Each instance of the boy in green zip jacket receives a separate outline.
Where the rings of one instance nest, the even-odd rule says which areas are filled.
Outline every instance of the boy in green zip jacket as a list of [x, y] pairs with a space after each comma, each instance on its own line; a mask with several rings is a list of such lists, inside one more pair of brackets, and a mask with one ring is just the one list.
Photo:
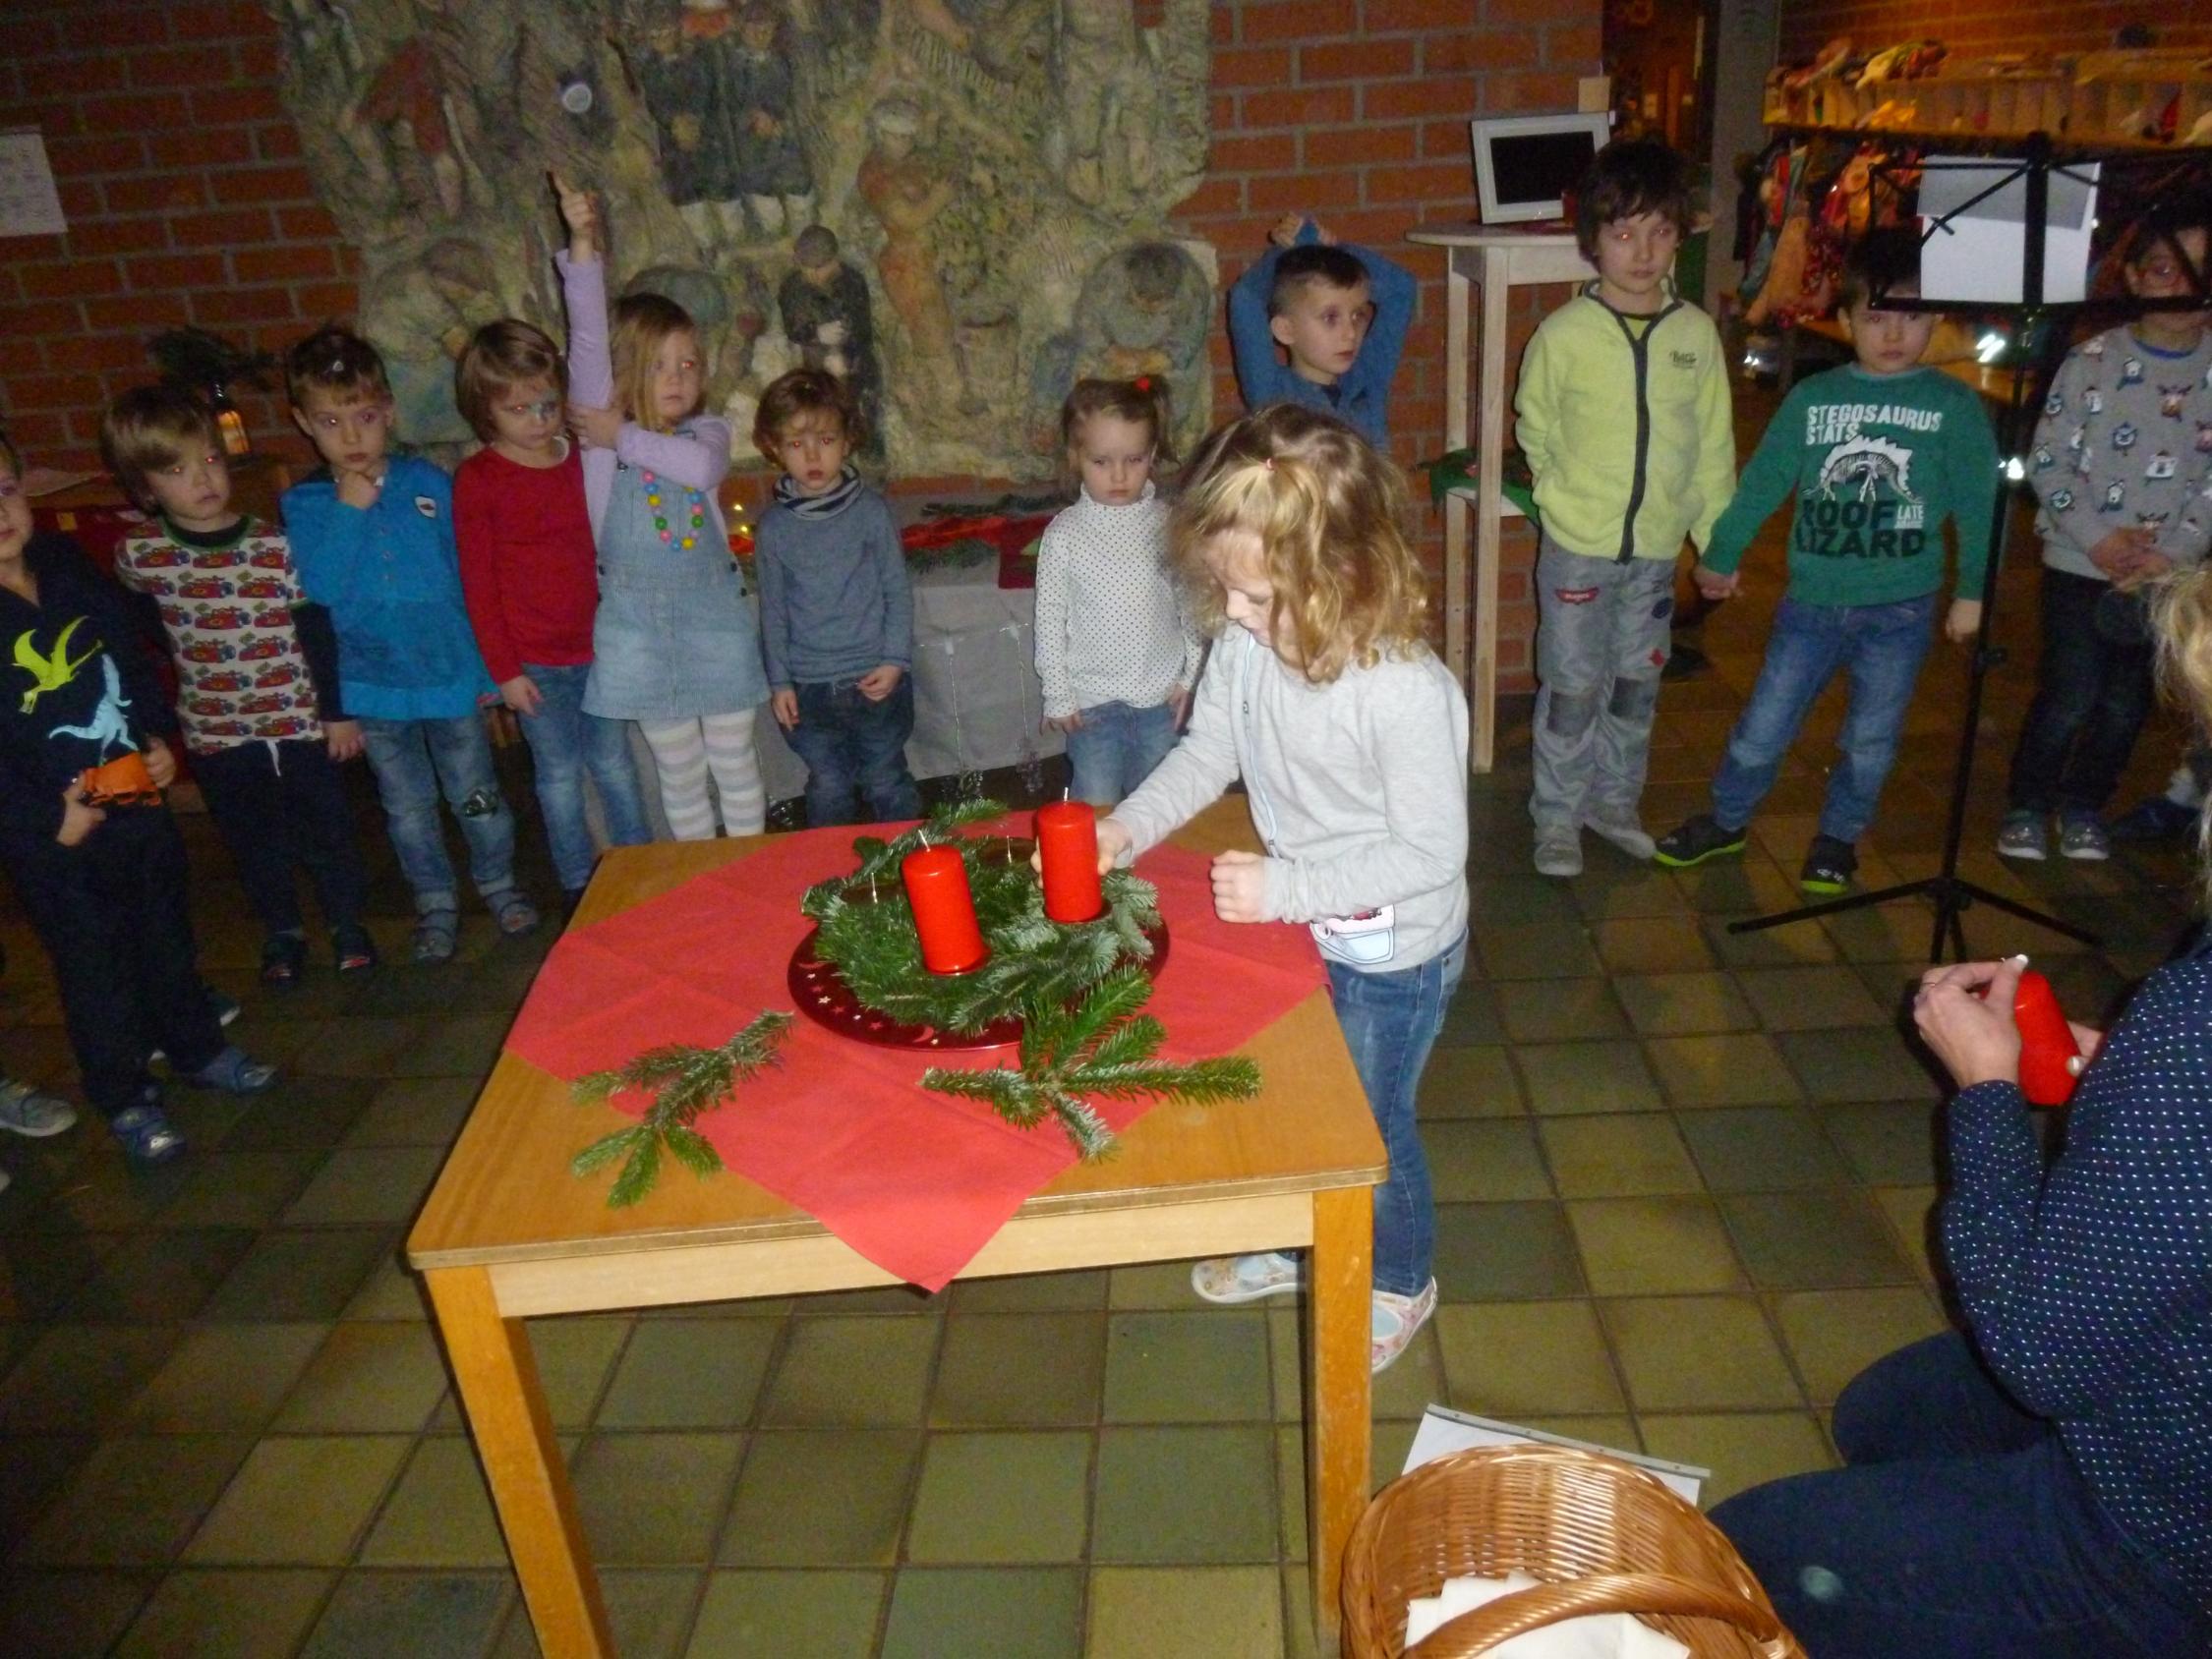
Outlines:
[[1580, 830], [1587, 827], [1636, 860], [1652, 858], [1655, 845], [1638, 819], [1661, 671], [1668, 658], [1674, 564], [1686, 534], [1702, 548], [1733, 490], [1735, 451], [1723, 348], [1710, 316], [1675, 293], [1668, 273], [1691, 213], [1689, 172], [1681, 156], [1656, 141], [1620, 141], [1601, 150], [1578, 188], [1577, 240], [1600, 275], [1540, 325], [1524, 357], [1516, 397], [1517, 436], [1532, 470], [1542, 532], [1536, 577], [1539, 611], [1533, 794], [1536, 869], [1547, 876], [1572, 877], [1583, 870]]
[[1850, 699], [1818, 828], [1803, 863], [1799, 885], [1811, 894], [1835, 894], [1847, 888], [1856, 871], [1855, 841], [1871, 824], [1932, 635], [1946, 565], [1942, 525], [1951, 519], [1958, 545], [1956, 584], [1944, 631], [1955, 643], [1978, 631], [2000, 467], [1995, 434], [1977, 392], [1921, 361], [1935, 324], [1934, 315], [1873, 309], [1871, 294], [1918, 295], [1918, 240], [1908, 228], [1873, 232], [1855, 249], [1846, 274], [1842, 315], [1857, 361], [1798, 382], [1775, 413], [1744, 474], [1740, 490], [1716, 527], [1695, 578], [1702, 593], [1716, 601], [1735, 593], [1742, 554], [1767, 518], [1790, 493], [1796, 496], [1785, 595], [1775, 616], [1762, 668], [1713, 785], [1713, 807], [1659, 838], [1656, 859], [1677, 869], [1744, 849], [1748, 824], [1814, 702], [1837, 672], [1850, 674]]

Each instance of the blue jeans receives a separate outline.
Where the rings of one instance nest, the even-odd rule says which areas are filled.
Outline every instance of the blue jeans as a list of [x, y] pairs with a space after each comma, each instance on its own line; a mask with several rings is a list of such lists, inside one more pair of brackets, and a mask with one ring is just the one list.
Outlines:
[[441, 791], [459, 821], [470, 854], [471, 876], [486, 898], [512, 888], [515, 823], [498, 787], [483, 716], [474, 713], [451, 719], [396, 720], [365, 717], [361, 720], [368, 757], [386, 816], [388, 830], [405, 880], [413, 890], [419, 913], [457, 908], [457, 889], [437, 807]]
[[1173, 708], [1167, 704], [1142, 709], [1117, 700], [1080, 711], [1081, 725], [1068, 732], [1066, 745], [1073, 772], [1072, 789], [1075, 797], [1104, 810], [1113, 807], [1133, 793], [1178, 742]]
[[1373, 1192], [1373, 1283], [1376, 1289], [1407, 1296], [1419, 1295], [1431, 1279], [1435, 1223], [1429, 1173], [1415, 1116], [1419, 1080], [1465, 969], [1468, 943], [1465, 936], [1429, 961], [1399, 970], [1368, 974], [1333, 960], [1327, 964], [1336, 1017], [1387, 1151], [1389, 1175]]
[[566, 892], [580, 891], [588, 883], [598, 853], [586, 821], [584, 782], [587, 772], [600, 795], [609, 841], [617, 846], [643, 844], [652, 838], [628, 742], [627, 722], [585, 714], [581, 706], [591, 665], [524, 666], [542, 695], [539, 713], [519, 718], [532, 755], [536, 789], [558, 880]]
[[2052, 1425], [2016, 1406], [1981, 1367], [1965, 1338], [1954, 1332], [1923, 1340], [1875, 1362], [1848, 1386], [1834, 1407], [1834, 1437], [1847, 1466], [1768, 1482], [1717, 1505], [1711, 1517], [1737, 1547], [1813, 1659], [2157, 1659], [2206, 1653], [2212, 1624], [2173, 1569], [2123, 1534], [2076, 1471]]
[[906, 673], [890, 696], [877, 702], [862, 696], [853, 681], [797, 684], [798, 723], [786, 733], [788, 744], [808, 769], [805, 799], [810, 828], [919, 818], [919, 790], [905, 763], [903, 749], [913, 727], [914, 704], [911, 674]]
[[2109, 582], [2046, 567], [2042, 574], [2041, 649], [2035, 694], [2021, 727], [2008, 781], [2008, 806], [2041, 814], [2095, 815], [2112, 797], [2155, 702], [2155, 644], [2148, 630], [2140, 596], [2117, 592]]
[[1781, 762], [1815, 701], [1840, 669], [1850, 673], [1849, 705], [1838, 742], [1842, 760], [1831, 775], [1819, 827], [1821, 834], [1853, 844], [1871, 824], [1882, 787], [1893, 763], [1919, 669], [1929, 648], [1938, 595], [1910, 601], [1877, 605], [1816, 606], [1784, 598], [1775, 611], [1760, 675], [1729, 740], [1723, 763], [1712, 788], [1713, 816], [1724, 829], [1742, 829], [1772, 787]]

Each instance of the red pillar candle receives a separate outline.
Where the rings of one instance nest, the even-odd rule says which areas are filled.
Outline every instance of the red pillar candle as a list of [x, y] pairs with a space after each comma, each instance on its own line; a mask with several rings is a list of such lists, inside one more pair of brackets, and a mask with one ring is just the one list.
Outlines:
[[2067, 1103], [2077, 1080], [2067, 1063], [2080, 1053], [2047, 977], [2033, 970], [2022, 972], [2015, 995], [2014, 1015], [2022, 1046], [2019, 1066], [2020, 1086], [2031, 1105], [2053, 1108]]
[[1086, 802], [1063, 801], [1040, 806], [1034, 820], [1041, 858], [1045, 912], [1052, 921], [1069, 924], [1089, 922], [1103, 911], [1094, 809]]
[[939, 845], [915, 850], [902, 861], [902, 879], [912, 908], [925, 967], [935, 974], [959, 974], [979, 967], [989, 955], [977, 920], [962, 858], [955, 847]]

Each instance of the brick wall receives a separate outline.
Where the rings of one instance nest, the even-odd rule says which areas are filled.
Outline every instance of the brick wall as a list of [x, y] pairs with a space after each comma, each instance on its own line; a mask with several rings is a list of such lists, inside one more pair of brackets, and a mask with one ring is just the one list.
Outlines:
[[[273, 23], [258, 4], [19, 0], [8, 8], [11, 51], [0, 61], [0, 126], [34, 125], [43, 133], [71, 229], [62, 237], [0, 241], [0, 414], [27, 452], [53, 465], [94, 466], [98, 411], [105, 398], [149, 374], [145, 340], [168, 325], [198, 323], [250, 346], [277, 350], [325, 318], [350, 315], [361, 261], [316, 200], [296, 132], [276, 96], [277, 39]], [[1474, 210], [1465, 120], [1472, 114], [1574, 106], [1575, 77], [1598, 72], [1601, 0], [1241, 0], [1213, 6], [1213, 141], [1207, 181], [1174, 215], [1177, 225], [1216, 243], [1231, 281], [1284, 211], [1310, 210], [1347, 238], [1386, 250], [1422, 278], [1420, 305], [1394, 400], [1394, 451], [1409, 462], [1442, 449], [1443, 262], [1439, 252], [1405, 246], [1402, 233], [1418, 220], [1466, 219]], [[1501, 632], [1507, 677], [1525, 682], [1530, 544], [1510, 535]], [[304, 454], [277, 401], [246, 395], [240, 401], [260, 443]], [[1225, 348], [1217, 339], [1218, 408], [1236, 407]], [[1515, 352], [1542, 310], [1533, 292], [1517, 305]], [[1431, 514], [1426, 544], [1433, 558], [1441, 543]]]
[[2162, 4], [2155, 0], [1796, 0], [1781, 7], [1781, 50], [1785, 58], [1810, 56], [1823, 41], [1845, 34], [1861, 47], [1876, 47], [1915, 38], [1942, 38], [1955, 53], [1990, 54], [2027, 51], [2077, 52], [2110, 47], [2117, 29], [2128, 24], [2148, 26], [2164, 45], [2212, 45], [2212, 21], [2199, 6]]

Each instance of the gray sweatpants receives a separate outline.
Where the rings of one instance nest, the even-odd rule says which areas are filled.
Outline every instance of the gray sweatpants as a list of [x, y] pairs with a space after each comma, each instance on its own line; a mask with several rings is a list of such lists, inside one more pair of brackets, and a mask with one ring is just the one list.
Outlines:
[[1650, 738], [1663, 666], [1669, 655], [1674, 560], [1600, 558], [1569, 551], [1544, 537], [1540, 545], [1536, 576], [1539, 606], [1532, 815], [1539, 829], [1576, 828], [1594, 819], [1634, 823], [1649, 764]]

